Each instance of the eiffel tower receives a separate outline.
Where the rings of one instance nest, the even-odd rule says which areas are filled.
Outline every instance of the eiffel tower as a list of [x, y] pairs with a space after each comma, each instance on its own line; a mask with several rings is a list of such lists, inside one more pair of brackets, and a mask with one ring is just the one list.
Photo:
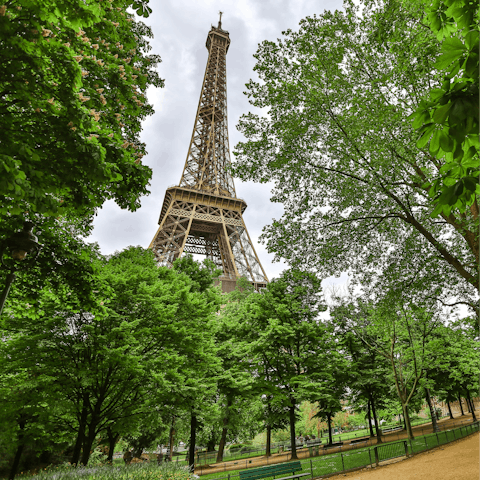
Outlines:
[[233, 180], [228, 168], [230, 161], [227, 122], [226, 75], [226, 56], [230, 42], [229, 33], [221, 28], [221, 11], [218, 27], [212, 27], [207, 36], [206, 47], [209, 53], [192, 136], [182, 176], [179, 185], [167, 189], [159, 219], [159, 227], [150, 245], [160, 265], [169, 266], [184, 253], [205, 255], [224, 271], [220, 279], [224, 293], [233, 290], [239, 277], [245, 277], [258, 290], [266, 286], [268, 279], [256, 253], [242, 217], [247, 205], [243, 199], [237, 198]]

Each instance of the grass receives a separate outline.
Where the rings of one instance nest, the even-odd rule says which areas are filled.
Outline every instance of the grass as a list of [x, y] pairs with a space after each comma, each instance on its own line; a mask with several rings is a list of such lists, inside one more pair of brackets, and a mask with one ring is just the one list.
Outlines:
[[[224, 456], [222, 461], [229, 461], [240, 460], [244, 459], [253, 458], [265, 455], [265, 448], [257, 448], [258, 452], [247, 453], [235, 452], [231, 454], [227, 452]], [[204, 465], [212, 463], [215, 463], [216, 457], [216, 453], [213, 455], [204, 457], [200, 456], [200, 461], [197, 465]], [[278, 447], [274, 448], [271, 448], [271, 454], [278, 453]]]

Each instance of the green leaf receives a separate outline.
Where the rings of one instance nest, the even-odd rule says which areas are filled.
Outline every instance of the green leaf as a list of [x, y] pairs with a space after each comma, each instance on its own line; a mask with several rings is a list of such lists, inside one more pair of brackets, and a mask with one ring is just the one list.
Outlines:
[[445, 53], [439, 56], [435, 62], [434, 65], [438, 70], [443, 70], [447, 68], [448, 66], [459, 58], [459, 55], [455, 52], [448, 52], [450, 53]]
[[421, 113], [416, 113], [412, 114], [415, 115], [414, 120], [412, 124], [413, 128], [417, 129], [424, 125], [425, 123], [430, 121], [430, 114], [428, 111], [424, 111]]
[[439, 130], [435, 130], [432, 137], [430, 141], [429, 150], [432, 155], [435, 155], [440, 147], [440, 138], [443, 131]]
[[455, 52], [457, 55], [461, 55], [467, 48], [463, 43], [461, 40], [456, 37], [450, 37], [452, 38], [448, 38], [443, 42], [442, 46], [442, 50], [446, 53], [451, 53]]
[[476, 29], [468, 32], [464, 38], [465, 42], [465, 44], [469, 50], [476, 49], [478, 50], [479, 38], [479, 31]]
[[454, 147], [454, 140], [448, 135], [444, 132], [442, 130], [440, 137], [440, 146], [444, 152], [449, 152], [453, 151]]
[[438, 124], [443, 124], [446, 120], [448, 117], [448, 113], [449, 111], [452, 106], [451, 102], [446, 104], [436, 109], [433, 115], [433, 120]]

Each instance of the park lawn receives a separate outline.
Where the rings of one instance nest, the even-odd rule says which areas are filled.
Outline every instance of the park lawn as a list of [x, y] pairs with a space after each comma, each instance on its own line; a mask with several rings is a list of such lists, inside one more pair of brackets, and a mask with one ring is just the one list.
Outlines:
[[[231, 455], [227, 453], [223, 458], [224, 458], [223, 462], [227, 461], [242, 460], [250, 458], [254, 458], [265, 455], [265, 450], [258, 448], [258, 452], [248, 453], [244, 453], [236, 452]], [[208, 458], [204, 459], [200, 457], [200, 461], [196, 465], [201, 465], [212, 464], [216, 463], [213, 458]], [[278, 447], [270, 449], [272, 454], [278, 453]]]

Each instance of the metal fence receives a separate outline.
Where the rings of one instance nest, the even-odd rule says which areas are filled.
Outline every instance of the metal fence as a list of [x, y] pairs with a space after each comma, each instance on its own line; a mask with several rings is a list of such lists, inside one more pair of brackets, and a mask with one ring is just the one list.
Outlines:
[[[369, 448], [362, 447], [356, 451], [340, 452], [301, 461], [303, 472], [310, 472], [313, 478], [325, 475], [377, 465], [385, 461], [395, 458], [408, 456], [457, 440], [480, 430], [480, 422], [471, 423], [453, 429], [418, 437], [413, 440], [405, 440], [377, 445]], [[202, 472], [202, 466], [195, 467], [195, 474], [205, 475], [206, 479], [219, 480], [239, 480], [238, 470], [232, 473], [222, 472], [211, 474], [207, 471]], [[252, 459], [238, 462], [234, 468], [239, 469], [261, 467], [252, 463]]]
[[[311, 445], [305, 448], [297, 447], [297, 456], [302, 459], [327, 455], [334, 453], [350, 451], [367, 447], [372, 447], [377, 445], [377, 438], [363, 437], [365, 439], [350, 439], [334, 446], [330, 446], [321, 444]], [[230, 462], [223, 465], [223, 471], [258, 467], [266, 461], [269, 462], [269, 457], [264, 457], [266, 451], [262, 450], [250, 449], [248, 451], [231, 457], [224, 456], [223, 462]], [[212, 456], [207, 456], [204, 452], [196, 455], [195, 469], [202, 474], [203, 469], [209, 469], [208, 465], [216, 462], [216, 452], [211, 452]], [[382, 436], [382, 440], [390, 442], [399, 441], [405, 439], [405, 429], [401, 431]], [[416, 436], [424, 436], [432, 433], [433, 426], [430, 424], [428, 427], [416, 428], [414, 432]], [[451, 428], [450, 426], [439, 424], [439, 431], [443, 431]], [[291, 459], [291, 454], [286, 453], [284, 462]], [[462, 425], [470, 425], [472, 420], [465, 420]], [[279, 448], [272, 449], [272, 453], [277, 453]], [[180, 460], [184, 460], [181, 456]]]
[[[308, 448], [309, 452], [309, 457], [332, 453], [332, 451], [339, 448], [342, 450], [351, 450], [351, 442], [359, 448], [376, 444], [376, 438], [369, 438], [365, 433], [360, 433], [353, 431], [334, 435], [334, 439], [337, 443], [343, 441], [343, 445], [337, 445], [334, 447], [326, 447], [329, 438], [319, 438], [307, 441], [301, 443], [297, 443], [297, 451], [300, 449]], [[265, 445], [255, 447], [246, 446], [236, 451], [226, 451], [223, 456], [223, 462], [227, 462], [237, 460], [239, 465], [248, 459], [258, 456], [264, 456], [266, 452]], [[217, 461], [217, 451], [211, 452], [197, 452], [195, 460], [195, 466], [208, 465]], [[384, 434], [388, 434], [389, 441], [398, 440], [403, 436], [404, 431], [402, 426], [394, 425], [385, 426], [381, 429]], [[282, 452], [286, 452], [291, 450], [291, 444], [288, 442], [272, 443], [271, 450], [271, 454]], [[416, 431], [422, 436], [432, 429], [430, 423], [429, 426]], [[392, 437], [391, 430], [399, 428], [396, 437]], [[419, 425], [425, 422], [413, 423], [412, 427]], [[426, 423], [432, 421], [427, 419]]]

